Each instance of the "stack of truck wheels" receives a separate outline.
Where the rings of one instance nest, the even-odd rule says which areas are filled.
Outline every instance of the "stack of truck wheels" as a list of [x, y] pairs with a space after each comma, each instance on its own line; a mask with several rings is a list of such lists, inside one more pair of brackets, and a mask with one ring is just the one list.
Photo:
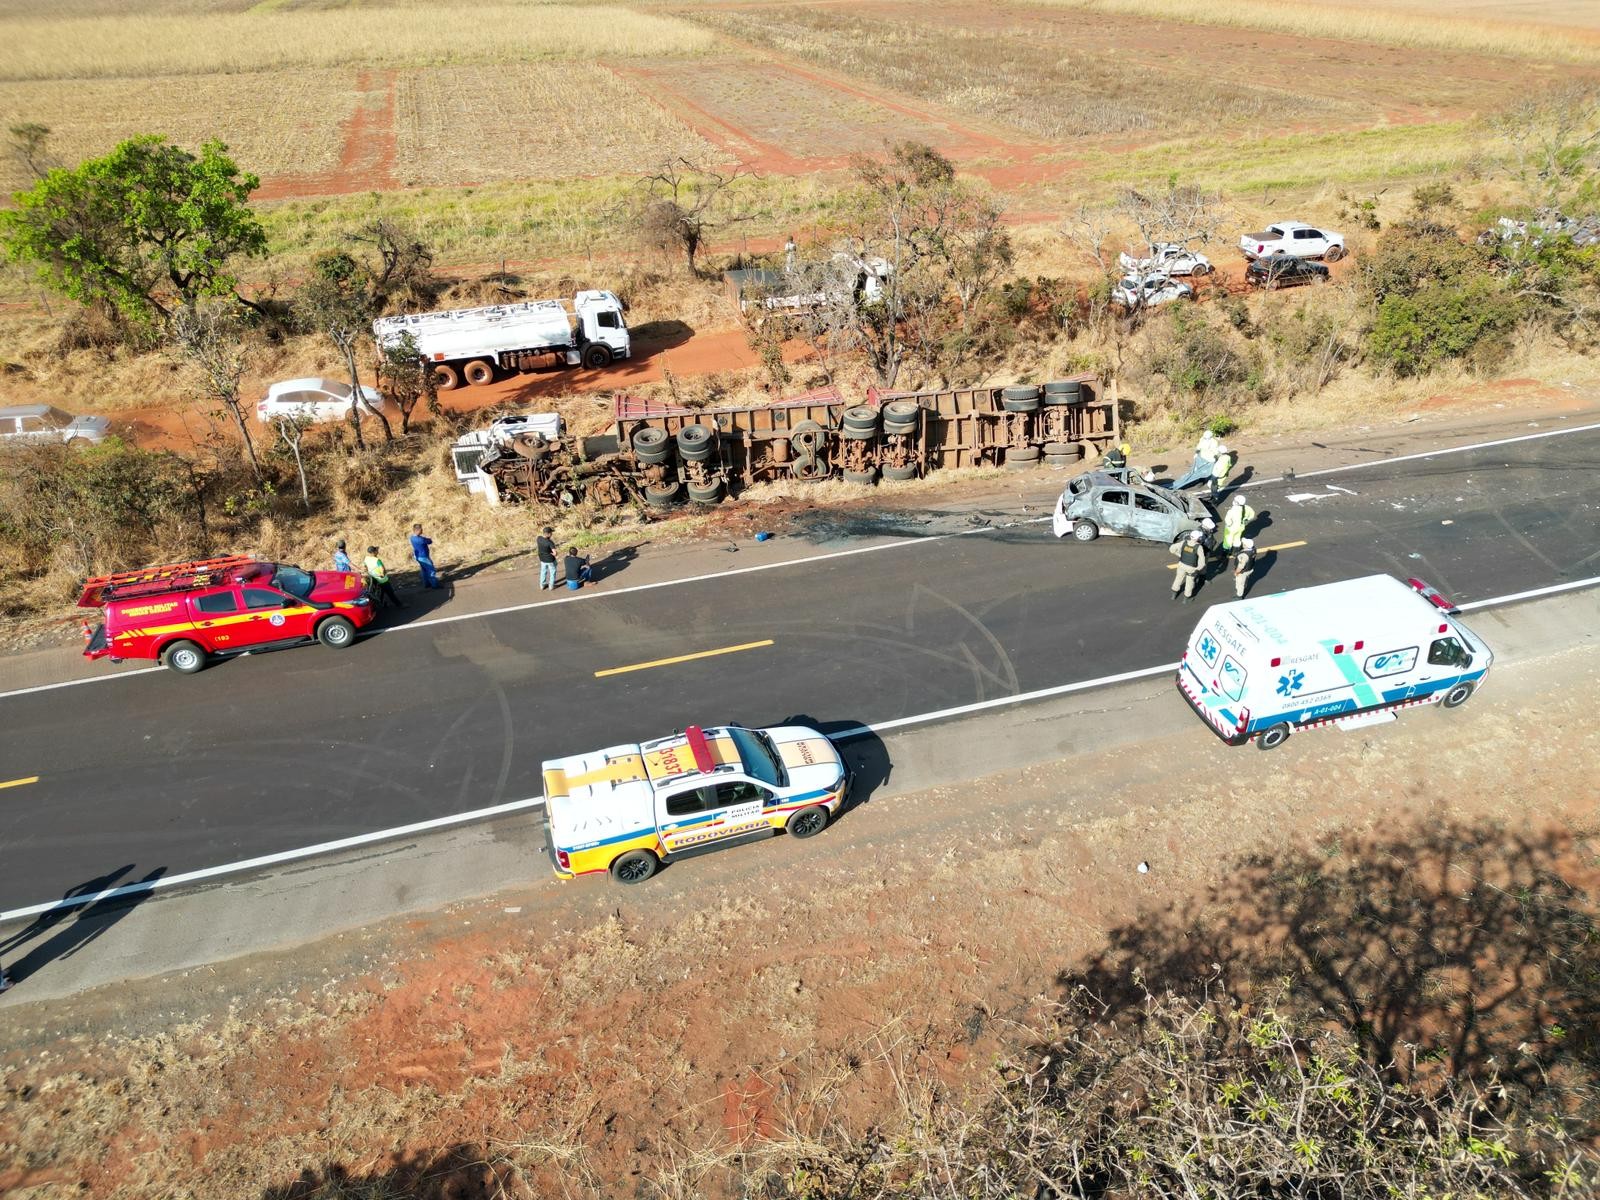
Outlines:
[[[676, 435], [677, 452], [681, 461], [687, 464], [711, 464], [714, 460], [717, 448], [717, 432], [713, 426], [697, 423], [683, 426]], [[722, 482], [709, 465], [703, 473], [703, 479], [689, 478], [686, 485], [689, 500], [703, 504], [715, 504], [721, 500]]]
[[[876, 441], [878, 434], [879, 415], [878, 410], [868, 405], [857, 405], [845, 409], [843, 413], [841, 435], [844, 442], [869, 443]], [[877, 465], [871, 458], [870, 444], [866, 451], [866, 469], [846, 467], [841, 471], [846, 481], [869, 485], [876, 483]], [[850, 451], [846, 448], [847, 462]]]
[[[665, 431], [652, 427], [646, 427], [635, 432], [631, 440], [632, 449], [639, 464], [645, 467], [664, 466], [672, 461], [673, 443]], [[644, 486], [645, 501], [651, 508], [662, 509], [673, 507], [679, 501], [682, 485], [677, 479], [663, 478], [648, 480]]]
[[[1004, 388], [1002, 392], [1002, 406], [1008, 414], [1030, 414], [1038, 412], [1042, 406], [1041, 391], [1037, 386], [1019, 385]], [[1005, 448], [1004, 466], [1010, 470], [1025, 470], [1034, 468], [1041, 460], [1041, 449], [1035, 445], [1020, 445], [1012, 444]]]
[[[1066, 408], [1081, 403], [1082, 397], [1081, 382], [1075, 380], [1047, 382], [1043, 388], [1042, 403], [1045, 408]], [[1048, 466], [1069, 466], [1078, 462], [1084, 455], [1084, 449], [1080, 443], [1068, 441], [1046, 441], [1042, 447], [1044, 464]]]
[[[914, 442], [921, 429], [922, 409], [916, 401], [891, 401], [882, 408], [882, 432], [887, 437], [910, 437]], [[913, 462], [908, 464], [882, 466], [882, 475], [886, 480], [903, 481], [917, 478], [917, 465]]]

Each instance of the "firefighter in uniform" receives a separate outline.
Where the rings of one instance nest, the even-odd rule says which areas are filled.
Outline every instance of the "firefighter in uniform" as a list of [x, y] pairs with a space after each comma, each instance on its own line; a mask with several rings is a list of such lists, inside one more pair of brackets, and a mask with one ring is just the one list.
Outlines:
[[1113, 471], [1125, 469], [1128, 465], [1128, 455], [1130, 448], [1128, 444], [1114, 445], [1104, 453], [1101, 466], [1104, 470]]
[[1210, 482], [1210, 498], [1213, 504], [1218, 500], [1219, 490], [1225, 489], [1235, 461], [1232, 451], [1225, 446], [1219, 443], [1217, 449], [1217, 456], [1213, 464]]
[[1170, 549], [1178, 556], [1178, 563], [1172, 587], [1173, 598], [1177, 599], [1181, 591], [1185, 603], [1191, 599], [1207, 564], [1207, 558], [1204, 536], [1201, 530], [1193, 530], [1185, 537], [1174, 543]]
[[1231, 552], [1237, 548], [1243, 539], [1247, 528], [1256, 516], [1255, 510], [1248, 505], [1242, 493], [1235, 493], [1232, 503], [1223, 517], [1223, 530], [1222, 547], [1224, 551]]

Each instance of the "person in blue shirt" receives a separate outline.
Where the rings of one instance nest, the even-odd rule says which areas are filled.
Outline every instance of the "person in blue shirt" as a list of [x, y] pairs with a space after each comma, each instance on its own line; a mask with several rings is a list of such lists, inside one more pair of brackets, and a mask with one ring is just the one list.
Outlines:
[[438, 588], [440, 584], [431, 555], [432, 540], [422, 534], [422, 524], [414, 524], [410, 538], [413, 556], [419, 566], [423, 585], [428, 588]]
[[333, 556], [333, 570], [348, 573], [353, 573], [352, 561], [348, 555], [345, 541], [341, 539], [336, 542], [336, 546]]

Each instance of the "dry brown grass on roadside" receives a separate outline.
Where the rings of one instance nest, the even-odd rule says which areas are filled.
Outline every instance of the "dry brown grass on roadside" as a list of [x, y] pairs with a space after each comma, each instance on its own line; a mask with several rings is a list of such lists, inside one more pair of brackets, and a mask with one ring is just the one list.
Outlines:
[[1440, 1], [1435, 12], [1413, 13], [1329, 3], [1303, 3], [1292, 0], [1021, 0], [1029, 4], [1123, 14], [1165, 20], [1424, 49], [1457, 51], [1569, 62], [1600, 62], [1600, 38], [1518, 22], [1461, 17], [1454, 6]]
[[0, 78], [12, 80], [85, 78], [279, 70], [300, 67], [429, 65], [443, 63], [491, 63], [535, 59], [695, 55], [708, 49], [714, 40], [708, 32], [673, 18], [612, 7], [498, 5], [455, 10], [448, 7], [364, 8], [199, 14], [184, 16], [147, 15], [15, 20], [0, 27], [9, 48], [0, 67]]

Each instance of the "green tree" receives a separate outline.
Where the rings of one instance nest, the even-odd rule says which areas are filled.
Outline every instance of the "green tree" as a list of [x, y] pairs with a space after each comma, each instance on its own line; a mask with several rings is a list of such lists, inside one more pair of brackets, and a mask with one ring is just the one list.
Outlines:
[[175, 301], [188, 305], [203, 297], [230, 294], [238, 284], [228, 265], [235, 256], [265, 254], [267, 235], [246, 201], [259, 178], [241, 172], [220, 141], [205, 142], [197, 156], [154, 134], [125, 140], [106, 156], [51, 170], [29, 188], [15, 194], [16, 208], [0, 213], [0, 239], [12, 261], [31, 265], [42, 284], [86, 305], [108, 305], [128, 325], [142, 328], [167, 315]]
[[350, 420], [357, 448], [365, 448], [360, 418], [362, 409], [378, 421], [387, 441], [393, 438], [392, 428], [382, 413], [365, 401], [358, 368], [357, 353], [363, 339], [370, 336], [370, 325], [375, 314], [372, 288], [368, 270], [350, 255], [340, 251], [321, 255], [313, 264], [310, 276], [295, 297], [294, 307], [304, 324], [328, 337], [344, 361], [355, 402], [351, 405]]

